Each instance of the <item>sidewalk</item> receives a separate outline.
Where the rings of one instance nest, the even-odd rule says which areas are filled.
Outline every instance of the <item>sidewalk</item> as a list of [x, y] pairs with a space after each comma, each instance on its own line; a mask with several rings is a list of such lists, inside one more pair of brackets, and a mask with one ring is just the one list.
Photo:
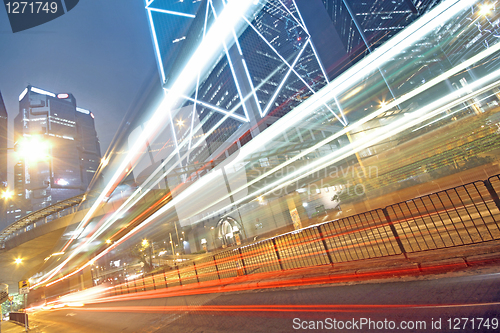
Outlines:
[[3, 333], [16, 333], [25, 332], [25, 327], [20, 324], [16, 324], [15, 322], [9, 321], [3, 321], [1, 322], [0, 323], [0, 332]]

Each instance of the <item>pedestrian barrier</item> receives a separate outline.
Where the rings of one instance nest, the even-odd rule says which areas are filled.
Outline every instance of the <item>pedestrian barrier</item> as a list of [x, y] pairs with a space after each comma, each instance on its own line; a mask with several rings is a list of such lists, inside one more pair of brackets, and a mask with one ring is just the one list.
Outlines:
[[9, 315], [9, 319], [10, 321], [14, 321], [18, 323], [23, 324], [25, 327], [29, 327], [28, 316], [26, 313], [22, 312], [10, 312]]
[[243, 275], [333, 264], [371, 258], [387, 257], [395, 255], [481, 243], [500, 239], [500, 175], [495, 175], [484, 181], [478, 181], [434, 193], [359, 214], [311, 226], [257, 242], [177, 264], [171, 268], [113, 286], [115, 294], [122, 294], [188, 285], [195, 283], [232, 278]]

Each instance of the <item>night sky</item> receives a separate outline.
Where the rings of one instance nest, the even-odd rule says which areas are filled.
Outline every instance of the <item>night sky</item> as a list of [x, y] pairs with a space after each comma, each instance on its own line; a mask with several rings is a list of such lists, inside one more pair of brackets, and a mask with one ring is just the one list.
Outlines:
[[[68, 13], [54, 20], [34, 28], [16, 33], [12, 33], [4, 4], [0, 5], [0, 89], [6, 105], [9, 117], [9, 147], [13, 147], [13, 121], [19, 110], [18, 97], [28, 84], [56, 93], [69, 92], [75, 96], [78, 106], [94, 112], [96, 128], [101, 144], [102, 154], [106, 151], [116, 132], [120, 123], [134, 101], [143, 93], [146, 86], [154, 79], [160, 84], [146, 12], [143, 0], [84, 0]], [[9, 165], [9, 178], [12, 179], [12, 158]]]

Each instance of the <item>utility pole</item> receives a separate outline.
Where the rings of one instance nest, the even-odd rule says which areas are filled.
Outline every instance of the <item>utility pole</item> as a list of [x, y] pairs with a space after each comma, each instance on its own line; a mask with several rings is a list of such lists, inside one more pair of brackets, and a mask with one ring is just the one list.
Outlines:
[[[180, 241], [177, 227], [177, 222], [174, 222], [175, 229], [178, 242], [178, 246], [180, 247], [181, 246], [180, 243], [181, 245]], [[182, 253], [181, 248], [179, 251]]]
[[170, 238], [170, 242], [172, 250], [172, 256], [175, 256], [174, 245], [173, 246], [172, 236], [170, 232], [169, 234]]

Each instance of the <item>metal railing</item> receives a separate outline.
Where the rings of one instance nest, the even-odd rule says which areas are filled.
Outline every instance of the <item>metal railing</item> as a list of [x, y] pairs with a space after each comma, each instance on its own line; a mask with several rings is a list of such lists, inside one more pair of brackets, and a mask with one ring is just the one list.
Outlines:
[[500, 189], [500, 175], [496, 175], [485, 181], [478, 181], [427, 195], [348, 217], [307, 227], [248, 245], [205, 256], [171, 268], [116, 285], [112, 291], [116, 294], [122, 294], [166, 288], [194, 283], [225, 279], [243, 275], [326, 265], [372, 258], [388, 257], [395, 255], [481, 243], [500, 239], [500, 202], [498, 194]]
[[10, 312], [9, 315], [9, 319], [10, 321], [14, 321], [21, 324], [25, 326], [27, 333], [27, 330], [29, 326], [28, 316], [27, 313], [23, 312]]

